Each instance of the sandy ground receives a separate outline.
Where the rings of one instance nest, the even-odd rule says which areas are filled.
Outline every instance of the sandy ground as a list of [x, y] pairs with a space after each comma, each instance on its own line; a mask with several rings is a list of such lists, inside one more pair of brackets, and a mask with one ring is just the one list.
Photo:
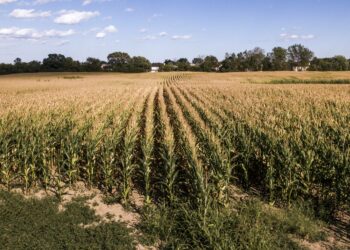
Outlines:
[[[137, 224], [140, 218], [138, 214], [130, 209], [130, 210], [125, 209], [120, 203], [106, 204], [104, 201], [104, 194], [99, 190], [95, 188], [89, 189], [85, 187], [84, 183], [79, 182], [72, 188], [64, 188], [62, 191], [61, 201], [59, 206], [59, 210], [62, 211], [65, 209], [65, 205], [77, 198], [83, 197], [87, 198], [85, 204], [95, 211], [95, 214], [101, 217], [102, 221], [109, 222], [109, 221], [122, 222], [126, 224], [131, 227]], [[54, 192], [47, 190], [39, 190], [25, 195], [26, 198], [32, 198], [41, 199], [50, 196], [55, 196]], [[140, 209], [143, 205], [143, 197], [136, 192], [133, 192], [131, 199], [131, 203]], [[14, 189], [13, 191], [18, 193], [22, 193], [22, 189]]]

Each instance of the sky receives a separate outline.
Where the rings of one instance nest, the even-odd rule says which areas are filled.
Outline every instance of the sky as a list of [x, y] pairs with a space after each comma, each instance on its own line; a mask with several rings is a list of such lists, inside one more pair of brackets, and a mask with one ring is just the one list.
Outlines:
[[153, 62], [161, 62], [167, 59], [177, 59], [183, 57], [191, 58], [199, 56], [214, 55], [222, 60], [226, 52], [235, 53], [259, 46], [268, 52], [275, 46], [287, 47], [293, 44], [300, 43], [311, 49], [319, 57], [328, 57], [336, 55], [343, 55], [350, 59], [350, 0], [172, 0], [12, 0], [0, 0], [0, 62], [12, 62], [18, 56], [24, 61], [41, 60], [51, 53], [60, 53], [83, 62], [88, 57], [95, 57], [105, 61], [109, 52], [124, 51], [133, 56], [144, 56]]

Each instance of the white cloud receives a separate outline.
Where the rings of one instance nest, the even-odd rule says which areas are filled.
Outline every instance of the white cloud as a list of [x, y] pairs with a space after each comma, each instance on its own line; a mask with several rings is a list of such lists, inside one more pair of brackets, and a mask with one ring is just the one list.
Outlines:
[[316, 37], [312, 34], [308, 34], [310, 35], [302, 35], [301, 38], [305, 40], [315, 39], [314, 38]]
[[63, 37], [70, 36], [75, 34], [75, 31], [71, 29], [67, 30], [68, 31], [63, 31], [52, 29], [51, 30], [47, 30], [43, 32], [42, 33], [44, 37]]
[[19, 39], [24, 39], [37, 40], [45, 38], [54, 38], [65, 37], [70, 36], [75, 34], [74, 30], [70, 29], [70, 30], [63, 31], [52, 29], [51, 30], [37, 31], [36, 29], [30, 28], [25, 28], [12, 27], [8, 28], [0, 28], [0, 37], [2, 38]]
[[157, 38], [157, 37], [152, 35], [148, 35], [144, 37], [143, 36], [142, 40], [156, 40]]
[[145, 28], [143, 28], [139, 30], [141, 34], [142, 33], [146, 33], [148, 30]]
[[108, 33], [113, 33], [118, 32], [118, 30], [114, 25], [110, 25], [106, 27], [101, 31], [96, 34], [96, 38], [102, 38], [106, 37]]
[[8, 15], [15, 18], [30, 18], [43, 17], [47, 17], [51, 16], [51, 12], [49, 11], [42, 11], [44, 12], [37, 11], [37, 12], [33, 9], [15, 9]]
[[190, 35], [176, 35], [172, 36], [172, 39], [175, 40], [188, 40], [192, 38], [192, 36]]
[[152, 20], [163, 16], [163, 14], [158, 14], [156, 13], [154, 14], [150, 17], [148, 18], [148, 22], [151, 22]]
[[118, 31], [118, 30], [114, 25], [110, 25], [106, 27], [105, 27], [104, 31], [110, 33], [114, 33]]
[[106, 37], [107, 33], [105, 32], [99, 32], [96, 34], [96, 38], [102, 38]]
[[63, 10], [65, 11], [61, 11], [61, 15], [54, 20], [55, 23], [62, 24], [69, 24], [69, 25], [73, 24], [77, 24], [83, 21], [85, 21], [92, 18], [100, 15], [101, 14], [97, 11], [92, 12], [88, 11], [77, 11], [73, 10], [67, 11]]
[[92, 0], [84, 0], [82, 4], [84, 6], [88, 5], [92, 3]]
[[6, 4], [15, 2], [18, 0], [0, 0], [0, 6], [2, 4]]
[[100, 3], [110, 2], [113, 0], [81, 0], [83, 1], [82, 4], [84, 6], [90, 5], [91, 4], [95, 2]]
[[280, 36], [282, 39], [287, 40], [310, 40], [315, 38], [316, 37], [312, 34], [305, 35], [293, 34], [285, 33], [281, 33]]
[[152, 15], [152, 18], [156, 18], [161, 17], [164, 15], [162, 14], [158, 14], [156, 13]]
[[128, 7], [130, 8], [126, 8], [125, 11], [126, 12], [134, 12], [135, 10], [135, 9]]
[[160, 32], [159, 35], [160, 37], [164, 37], [168, 35], [168, 33], [166, 32]]
[[38, 0], [34, 1], [33, 5], [39, 5], [46, 4], [51, 2], [55, 2], [57, 0]]
[[56, 46], [62, 46], [67, 44], [71, 41], [67, 40], [61, 40], [63, 41], [58, 41], [60, 42], [56, 43]]

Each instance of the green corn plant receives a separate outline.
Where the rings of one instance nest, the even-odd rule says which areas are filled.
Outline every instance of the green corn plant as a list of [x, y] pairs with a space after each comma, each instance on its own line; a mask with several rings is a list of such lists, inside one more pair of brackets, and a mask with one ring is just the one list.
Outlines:
[[[103, 128], [101, 129], [96, 137], [94, 146], [90, 148], [89, 153], [90, 156], [87, 158], [93, 160], [88, 164], [96, 165], [97, 155], [98, 157], [98, 152], [94, 150], [99, 144], [101, 149], [101, 167], [96, 170], [102, 172], [100, 176], [105, 192], [112, 192], [113, 185], [116, 181], [115, 178], [116, 172], [120, 167], [120, 163], [123, 149], [123, 145], [125, 133], [126, 128], [130, 117], [130, 113], [123, 113], [118, 123], [114, 125], [115, 126], [108, 131], [105, 130], [111, 125], [111, 118], [107, 119], [104, 124]], [[106, 137], [105, 139], [107, 131], [108, 133], [107, 139]]]
[[2, 164], [0, 164], [1, 174], [2, 178], [1, 178], [3, 182], [4, 182], [6, 187], [9, 192], [10, 190], [11, 185], [11, 181], [13, 178], [12, 174], [11, 169], [7, 163], [6, 162], [2, 162]]
[[48, 162], [44, 159], [43, 163], [42, 172], [43, 186], [46, 191], [50, 183], [50, 173], [49, 169]]
[[[224, 203], [224, 197], [223, 193], [227, 187], [225, 185], [222, 176], [222, 172], [223, 168], [222, 163], [223, 163], [220, 159], [219, 150], [218, 145], [215, 144], [212, 134], [208, 133], [199, 125], [197, 120], [195, 120], [191, 113], [189, 108], [185, 104], [178, 93], [177, 94], [175, 88], [170, 88], [173, 92], [175, 99], [177, 103], [180, 107], [183, 113], [185, 118], [191, 127], [192, 131], [196, 136], [198, 141], [198, 145], [200, 149], [200, 157], [207, 167], [207, 168], [211, 168], [213, 172], [215, 172], [214, 176], [216, 180], [216, 190], [218, 201]], [[228, 162], [229, 167], [232, 162]]]
[[273, 163], [272, 164], [268, 158], [267, 160], [267, 156], [264, 156], [264, 161], [265, 159], [267, 169], [266, 176], [267, 183], [269, 195], [269, 202], [272, 206], [274, 204], [275, 200], [275, 181], [276, 183], [275, 176], [275, 169]]
[[313, 184], [312, 175], [312, 170], [313, 164], [315, 160], [315, 154], [313, 151], [309, 150], [307, 151], [301, 151], [301, 155], [303, 160], [303, 165], [301, 175], [301, 186], [302, 192], [306, 195], [310, 195], [312, 191], [312, 182]]
[[151, 202], [151, 166], [152, 162], [153, 144], [153, 137], [152, 135], [148, 137], [142, 142], [141, 149], [142, 147], [143, 157], [142, 168], [144, 179], [145, 202], [148, 206]]
[[211, 200], [212, 194], [211, 189], [212, 189], [209, 183], [210, 175], [209, 171], [206, 169], [204, 169], [201, 163], [197, 161], [191, 161], [189, 168], [191, 169], [194, 184], [195, 190], [196, 199], [195, 202], [196, 202], [199, 213], [201, 216], [201, 222], [203, 223], [203, 227], [207, 227], [207, 217], [210, 207]]
[[169, 204], [174, 204], [174, 203], [176, 199], [176, 190], [175, 192], [177, 178], [178, 176], [178, 172], [176, 166], [176, 162], [175, 148], [173, 136], [169, 135], [167, 135], [167, 137], [164, 142], [162, 147], [163, 149], [161, 153], [162, 158], [165, 164], [165, 168], [164, 172], [166, 173], [165, 177], [161, 182], [165, 189], [166, 194]]
[[25, 188], [25, 192], [28, 193], [30, 184], [30, 173], [31, 169], [30, 166], [26, 166], [26, 164], [23, 168], [23, 173], [22, 173], [24, 181]]
[[[214, 122], [212, 117], [208, 116], [209, 110], [205, 110], [197, 101], [201, 102], [199, 98], [191, 92], [187, 92], [183, 89], [178, 88], [179, 91], [184, 97], [193, 107], [198, 113], [201, 118], [210, 129], [212, 133], [212, 136], [204, 135], [204, 141], [206, 145], [207, 149], [204, 156], [207, 157], [211, 154], [212, 158], [210, 162], [209, 160], [209, 165], [215, 169], [214, 179], [215, 179], [218, 200], [220, 204], [227, 206], [228, 204], [228, 188], [231, 183], [232, 176], [233, 174], [233, 170], [236, 166], [235, 160], [238, 156], [235, 150], [231, 140], [227, 126], [219, 125], [215, 122]], [[213, 135], [217, 136], [219, 140], [215, 140]], [[194, 97], [190, 99], [189, 93]], [[202, 104], [207, 105], [203, 100]]]
[[61, 201], [64, 194], [64, 190], [66, 186], [62, 180], [60, 174], [56, 175], [52, 175], [51, 177], [51, 181], [52, 185], [51, 185], [53, 189], [52, 190], [54, 193], [56, 197], [59, 201]]
[[[87, 145], [86, 165], [86, 170], [88, 177], [88, 181], [90, 189], [94, 181], [95, 176], [96, 178], [96, 182], [99, 184], [103, 183], [104, 191], [111, 192], [113, 184], [113, 167], [115, 164], [116, 159], [116, 155], [114, 151], [115, 144], [118, 143], [120, 135], [119, 128], [114, 131], [106, 136], [105, 128], [101, 128], [96, 135], [92, 137]], [[118, 136], [115, 136], [117, 132]]]
[[[221, 149], [220, 156], [221, 156], [220, 161], [221, 159], [220, 166], [220, 173], [219, 177], [221, 185], [218, 187], [220, 187], [219, 192], [219, 202], [222, 204], [226, 207], [228, 207], [229, 203], [229, 192], [228, 194], [229, 186], [231, 185], [234, 174], [234, 170], [236, 167], [236, 162], [235, 162], [238, 157], [238, 153], [236, 152], [234, 147], [228, 137], [225, 137], [225, 139], [221, 138], [225, 143], [224, 142], [225, 147]], [[226, 134], [225, 132], [224, 135]]]
[[137, 166], [134, 161], [134, 154], [135, 146], [137, 138], [137, 133], [136, 126], [130, 126], [127, 130], [124, 139], [123, 147], [123, 151], [121, 157], [121, 163], [120, 174], [121, 178], [120, 183], [121, 181], [120, 190], [122, 203], [125, 205], [128, 205], [132, 189], [132, 176]]
[[103, 183], [103, 184], [105, 192], [111, 192], [113, 187], [113, 169], [112, 167], [115, 161], [115, 157], [113, 153], [111, 153], [108, 158], [108, 156], [103, 157], [102, 162]]
[[77, 172], [77, 164], [79, 160], [79, 158], [76, 152], [70, 152], [70, 154], [66, 154], [67, 159], [68, 157], [67, 164], [67, 168], [65, 171], [68, 178], [68, 180], [69, 186], [72, 186], [76, 178]]
[[113, 166], [115, 166], [117, 158], [115, 153], [113, 149], [114, 149], [114, 145], [113, 140], [116, 139], [119, 141], [118, 139], [119, 137], [112, 136], [110, 137], [114, 139], [109, 139], [101, 140], [101, 152], [100, 150], [101, 158], [101, 167], [102, 168], [97, 171], [101, 171], [100, 180], [103, 184], [104, 193], [105, 192], [112, 192], [112, 190], [114, 182], [113, 178], [114, 173]]

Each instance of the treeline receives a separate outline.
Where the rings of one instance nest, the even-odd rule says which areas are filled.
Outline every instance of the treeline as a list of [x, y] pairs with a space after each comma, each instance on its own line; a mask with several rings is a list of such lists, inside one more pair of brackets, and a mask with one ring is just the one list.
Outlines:
[[151, 71], [152, 65], [157, 70], [165, 72], [172, 71], [192, 71], [215, 72], [232, 72], [255, 71], [285, 71], [289, 70], [332, 71], [343, 71], [350, 70], [349, 65], [350, 61], [343, 56], [335, 56], [331, 58], [317, 58], [311, 50], [298, 43], [287, 48], [277, 47], [273, 48], [271, 52], [267, 53], [259, 47], [239, 53], [226, 53], [224, 60], [220, 61], [216, 57], [211, 55], [203, 57], [194, 58], [191, 62], [186, 58], [181, 58], [177, 60], [165, 60], [164, 63], [151, 63], [147, 58], [139, 56], [132, 57], [128, 54], [123, 52], [116, 52], [112, 53], [107, 56], [107, 61], [102, 61], [96, 58], [89, 57], [85, 62], [76, 61], [69, 57], [59, 54], [51, 54], [41, 62], [39, 61], [24, 62], [19, 58], [15, 59], [14, 64], [0, 64], [0, 74], [23, 73], [48, 72], [98, 72], [102, 71], [111, 72], [123, 72], [128, 73], [147, 72]]
[[151, 70], [151, 62], [146, 58], [137, 56], [135, 57], [130, 57], [127, 53], [119, 52], [108, 54], [107, 61], [102, 61], [96, 58], [89, 57], [85, 62], [81, 62], [74, 60], [70, 57], [66, 57], [60, 54], [49, 54], [42, 62], [38, 61], [22, 62], [21, 58], [16, 58], [13, 64], [0, 64], [0, 74], [25, 73], [50, 72], [100, 72], [104, 71], [125, 72], [131, 72], [135, 73], [142, 72], [147, 72]]
[[238, 53], [226, 53], [224, 61], [220, 61], [214, 56], [210, 56], [194, 58], [191, 64], [186, 58], [182, 58], [176, 61], [169, 60], [165, 60], [164, 64], [159, 64], [160, 68], [160, 71], [202, 71], [209, 72], [213, 71], [226, 72], [262, 71], [276, 71], [299, 70], [324, 71], [344, 71], [350, 69], [349, 65], [350, 61], [343, 56], [336, 56], [332, 58], [317, 58], [311, 50], [299, 44], [296, 44], [286, 49], [281, 47], [276, 47], [272, 49], [272, 51], [266, 54], [263, 49], [258, 47], [253, 49]]

